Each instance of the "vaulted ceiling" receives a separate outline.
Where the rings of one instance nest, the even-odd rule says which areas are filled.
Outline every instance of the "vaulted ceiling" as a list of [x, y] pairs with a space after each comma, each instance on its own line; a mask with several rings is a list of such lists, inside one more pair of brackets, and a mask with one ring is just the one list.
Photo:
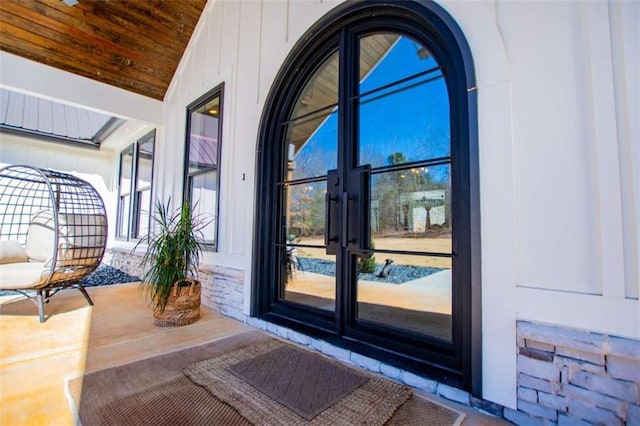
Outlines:
[[0, 49], [22, 57], [152, 98], [162, 100], [173, 76], [207, 0], [81, 0], [70, 7], [71, 0], [0, 0]]

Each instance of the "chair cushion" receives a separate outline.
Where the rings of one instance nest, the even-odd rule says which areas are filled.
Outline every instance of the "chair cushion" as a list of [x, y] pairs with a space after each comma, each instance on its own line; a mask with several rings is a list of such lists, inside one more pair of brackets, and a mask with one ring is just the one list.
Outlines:
[[51, 271], [49, 267], [46, 267], [45, 262], [24, 262], [20, 263], [0, 264], [0, 289], [10, 290], [11, 289], [24, 289], [33, 288], [46, 283]]
[[0, 241], [0, 264], [4, 264], [24, 262], [28, 262], [28, 257], [26, 252], [18, 240], [6, 240], [4, 241]]
[[46, 262], [52, 257], [55, 240], [55, 226], [53, 212], [49, 210], [42, 210], [37, 212], [32, 216], [27, 233], [27, 242], [25, 248], [29, 260], [41, 262]]

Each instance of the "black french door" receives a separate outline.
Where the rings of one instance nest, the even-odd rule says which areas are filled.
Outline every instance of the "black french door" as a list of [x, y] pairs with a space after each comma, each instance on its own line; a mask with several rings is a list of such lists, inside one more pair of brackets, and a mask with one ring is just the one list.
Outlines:
[[393, 21], [348, 24], [314, 47], [314, 55], [307, 54], [289, 81], [287, 95], [280, 98], [280, 113], [269, 134], [277, 147], [269, 154], [271, 162], [265, 183], [264, 233], [260, 236], [257, 273], [265, 275], [258, 279], [256, 314], [402, 368], [422, 373], [463, 388], [472, 388], [469, 374], [470, 306], [471, 292], [468, 259], [468, 153], [463, 149], [464, 132], [460, 131], [458, 96], [466, 94], [449, 72], [447, 58], [429, 35]]

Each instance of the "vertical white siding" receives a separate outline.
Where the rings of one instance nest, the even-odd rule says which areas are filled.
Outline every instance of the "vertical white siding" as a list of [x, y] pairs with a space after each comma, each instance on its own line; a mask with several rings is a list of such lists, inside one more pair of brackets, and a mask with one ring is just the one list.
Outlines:
[[498, 8], [502, 31], [512, 70], [512, 102], [514, 150], [515, 188], [517, 204], [517, 230], [519, 275], [517, 285], [598, 294], [602, 292], [600, 280], [601, 266], [598, 261], [599, 237], [597, 232], [598, 206], [596, 187], [595, 149], [589, 95], [590, 89], [588, 61], [584, 54], [588, 47], [583, 25], [584, 13], [579, 4], [561, 3], [544, 4], [531, 2], [522, 4], [500, 3]]

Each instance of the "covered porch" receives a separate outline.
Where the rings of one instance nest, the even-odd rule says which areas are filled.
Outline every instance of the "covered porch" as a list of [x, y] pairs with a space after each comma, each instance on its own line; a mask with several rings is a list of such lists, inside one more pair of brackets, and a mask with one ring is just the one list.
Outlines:
[[[130, 283], [87, 288], [95, 304], [89, 307], [77, 291], [64, 291], [52, 299], [47, 309], [50, 316], [45, 323], [39, 323], [36, 307], [21, 296], [0, 296], [0, 331], [4, 341], [0, 354], [0, 382], [1, 396], [0, 421], [4, 424], [72, 425], [76, 422], [70, 403], [67, 388], [67, 381], [89, 373], [235, 336], [251, 331], [269, 333], [202, 307], [200, 320], [188, 326], [176, 328], [161, 328], [153, 325], [150, 309], [139, 292], [137, 283]], [[487, 416], [460, 404], [414, 389], [414, 394], [465, 413], [463, 425], [482, 425], [503, 424], [502, 420]]]

